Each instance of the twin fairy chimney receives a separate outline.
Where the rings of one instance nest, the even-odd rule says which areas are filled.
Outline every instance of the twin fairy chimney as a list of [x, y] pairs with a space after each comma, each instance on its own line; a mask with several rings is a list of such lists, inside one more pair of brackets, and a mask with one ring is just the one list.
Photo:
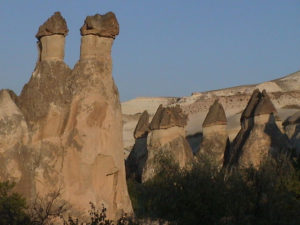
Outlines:
[[111, 12], [104, 15], [97, 15], [87, 17], [81, 29], [82, 38], [80, 59], [72, 70], [64, 62], [64, 43], [68, 30], [66, 22], [58, 11], [39, 28], [37, 35], [39, 50], [39, 57], [35, 70], [19, 96], [10, 91], [4, 90], [0, 91], [0, 116], [1, 124], [0, 131], [1, 165], [0, 180], [12, 180], [16, 182], [16, 190], [26, 197], [30, 206], [37, 198], [46, 199], [50, 197], [53, 192], [59, 191], [61, 202], [65, 202], [68, 208], [66, 215], [78, 217], [85, 223], [88, 217], [89, 202], [94, 203], [100, 209], [103, 203], [107, 210], [107, 214], [110, 219], [115, 219], [121, 217], [123, 213], [132, 213], [132, 208], [127, 189], [123, 154], [121, 109], [118, 91], [112, 77], [111, 47], [116, 36], [119, 32], [119, 26], [115, 15]]
[[279, 128], [277, 127], [275, 119], [277, 112], [265, 90], [261, 92], [257, 89], [255, 89], [241, 117], [241, 129], [234, 140], [228, 153], [226, 158], [229, 166], [244, 168], [251, 166], [257, 168], [264, 159], [270, 155], [275, 155], [282, 151], [288, 150], [290, 147], [289, 141], [286, 136], [282, 134]]
[[214, 163], [220, 168], [222, 168], [224, 163], [224, 153], [229, 146], [229, 140], [226, 128], [227, 126], [227, 121], [225, 112], [223, 106], [216, 99], [215, 102], [210, 106], [209, 111], [202, 125], [203, 129], [203, 138], [201, 143], [200, 148], [197, 154], [198, 157], [208, 159]]
[[181, 168], [187, 166], [193, 158], [193, 153], [188, 143], [185, 138], [186, 134], [185, 133], [184, 126], [186, 125], [187, 119], [186, 115], [184, 114], [179, 106], [165, 108], [160, 104], [150, 124], [149, 123], [149, 116], [147, 112], [144, 112], [139, 119], [135, 132], [136, 141], [132, 151], [131, 152], [126, 161], [127, 177], [133, 177], [140, 182], [144, 182], [153, 177], [156, 173], [157, 167], [159, 160], [162, 156], [171, 157], [178, 163]]

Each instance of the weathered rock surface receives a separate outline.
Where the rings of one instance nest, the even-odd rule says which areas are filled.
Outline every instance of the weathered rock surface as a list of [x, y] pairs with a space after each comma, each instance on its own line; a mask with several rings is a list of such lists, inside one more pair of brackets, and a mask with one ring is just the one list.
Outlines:
[[284, 130], [286, 134], [289, 138], [291, 142], [293, 149], [295, 149], [297, 154], [300, 154], [300, 112], [296, 112], [291, 116], [286, 119], [283, 123]]
[[181, 168], [188, 166], [188, 164], [192, 162], [193, 158], [192, 150], [189, 145], [185, 138], [185, 132], [183, 128], [175, 126], [167, 129], [153, 130], [148, 134], [147, 143], [148, 157], [143, 170], [142, 177], [142, 183], [148, 180], [154, 176], [159, 168], [158, 166], [159, 158], [164, 155], [170, 156]]
[[65, 120], [69, 110], [69, 106], [71, 99], [71, 89], [66, 85], [68, 77], [71, 77], [71, 69], [62, 61], [41, 61], [37, 63], [35, 71], [34, 71], [30, 80], [24, 87], [19, 98], [19, 106], [23, 113], [32, 132], [36, 133], [37, 138], [41, 139], [46, 137], [55, 136], [62, 134], [65, 124]]
[[204, 121], [202, 126], [203, 128], [206, 127], [217, 125], [226, 125], [227, 123], [226, 115], [223, 107], [218, 101], [217, 99], [209, 109], [209, 111]]
[[275, 155], [282, 151], [287, 151], [290, 147], [289, 141], [285, 135], [283, 135], [277, 126], [275, 120], [275, 116], [276, 110], [265, 90], [261, 93], [255, 90], [245, 110], [249, 110], [241, 115], [249, 115], [249, 116], [241, 119], [241, 129], [237, 136], [233, 142], [229, 154], [229, 162], [230, 166], [237, 166], [243, 168], [251, 166], [258, 167], [263, 160], [271, 155]]
[[[109, 218], [114, 219], [125, 213], [133, 213], [126, 185], [122, 137], [122, 117], [118, 91], [112, 76], [112, 70], [111, 49], [114, 38], [94, 35], [83, 36], [82, 47], [85, 51], [72, 71], [63, 61], [64, 53], [64, 37], [68, 31], [64, 20], [58, 12], [40, 27], [38, 34], [40, 55], [35, 69], [30, 80], [24, 87], [19, 97], [6, 90], [0, 92], [0, 145], [1, 179], [14, 179], [17, 183], [17, 190], [26, 196], [30, 203], [38, 197], [45, 198], [55, 191], [60, 191], [61, 200], [65, 202], [69, 208], [67, 214], [79, 217], [84, 221], [90, 207], [89, 202], [93, 202], [99, 209], [104, 203]], [[105, 22], [102, 30], [109, 29], [109, 23]]]
[[186, 135], [183, 127], [186, 122], [186, 117], [178, 106], [171, 108], [164, 108], [160, 105], [155, 115], [152, 120], [150, 126], [151, 130], [147, 138], [147, 151], [148, 149], [147, 159], [144, 165], [141, 181], [144, 182], [151, 178], [156, 174], [158, 167], [158, 162], [157, 157], [159, 157], [166, 154], [171, 156], [174, 160], [182, 168], [188, 165], [192, 161], [193, 157], [192, 150], [189, 145], [185, 138]]
[[202, 126], [203, 126], [203, 138], [197, 155], [200, 159], [204, 157], [208, 159], [213, 163], [220, 168], [222, 168], [224, 161], [224, 155], [225, 151], [229, 148], [229, 140], [226, 128], [227, 124], [226, 114], [225, 113], [222, 105], [216, 100], [212, 106], [211, 106]]
[[241, 122], [242, 124], [246, 122], [244, 121], [250, 118], [253, 118], [254, 116], [255, 109], [258, 104], [261, 97], [261, 91], [260, 93], [259, 89], [255, 89], [252, 94], [248, 103], [241, 116]]
[[149, 115], [147, 111], [145, 110], [140, 117], [134, 132], [134, 135], [135, 139], [140, 138], [147, 136], [147, 135], [149, 131]]
[[84, 24], [80, 30], [82, 36], [92, 34], [92, 35], [96, 35], [101, 37], [114, 38], [119, 34], [119, 25], [116, 17], [114, 13], [113, 12], [109, 12], [104, 15], [97, 14], [93, 16], [88, 16], [85, 21]]
[[262, 115], [267, 114], [271, 114], [273, 113], [274, 115], [277, 114], [277, 111], [274, 106], [265, 90], [262, 91], [262, 96], [256, 107], [254, 112], [254, 116]]
[[175, 107], [168, 107], [164, 108], [161, 104], [155, 114], [150, 124], [150, 128], [151, 130], [164, 129], [170, 128], [176, 126], [180, 127], [184, 127], [185, 126], [187, 121], [187, 117], [182, 111], [180, 107], [176, 105]]
[[142, 182], [142, 176], [146, 161], [147, 161], [148, 157], [147, 141], [147, 137], [142, 137], [137, 139], [136, 140], [134, 146], [126, 160], [126, 174], [127, 178], [132, 178], [139, 182]]
[[[252, 92], [256, 89], [262, 90], [265, 89], [268, 93], [272, 102], [277, 110], [282, 122], [289, 116], [298, 111], [300, 106], [300, 71], [296, 72], [278, 79], [252, 85], [247, 85], [239, 86], [204, 92], [194, 92], [191, 96], [177, 97], [139, 97], [122, 103], [122, 112], [125, 119], [124, 122], [124, 143], [127, 150], [132, 148], [134, 141], [133, 133], [139, 118], [135, 118], [134, 115], [139, 114], [146, 110], [149, 112], [150, 118], [154, 115], [159, 104], [163, 104], [163, 107], [179, 105], [188, 117], [187, 123], [184, 128], [188, 136], [192, 136], [197, 134], [202, 133], [202, 127], [198, 124], [202, 124], [208, 112], [209, 108], [217, 98], [223, 106], [227, 117], [227, 131], [231, 141], [235, 138], [240, 129], [240, 121], [241, 114], [244, 110], [251, 96]], [[278, 74], [273, 77], [279, 77]]]
[[47, 36], [57, 34], [65, 36], [67, 35], [69, 30], [68, 29], [67, 24], [65, 20], [61, 15], [60, 12], [55, 12], [44, 24], [40, 26], [38, 31], [36, 35], [36, 38], [39, 39], [44, 36]]

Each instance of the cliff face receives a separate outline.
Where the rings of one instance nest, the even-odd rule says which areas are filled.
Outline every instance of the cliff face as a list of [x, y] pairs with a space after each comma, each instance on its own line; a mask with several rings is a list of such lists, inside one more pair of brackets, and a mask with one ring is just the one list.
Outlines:
[[122, 119], [118, 90], [112, 77], [112, 68], [111, 49], [114, 39], [119, 32], [119, 25], [113, 12], [103, 15], [88, 16], [81, 30], [82, 37], [80, 59], [72, 71], [64, 62], [64, 49], [65, 37], [68, 32], [67, 24], [60, 13], [56, 13], [39, 28], [37, 35], [39, 50], [39, 59], [30, 80], [24, 87], [19, 97], [6, 90], [0, 92], [0, 151], [0, 159], [2, 167], [0, 175], [1, 180], [10, 179], [17, 182], [17, 190], [24, 194], [31, 203], [37, 198], [46, 198], [55, 191], [60, 191], [62, 200], [68, 205], [70, 214], [84, 219], [90, 207], [88, 202], [92, 202], [99, 208], [104, 204], [107, 209], [108, 216], [113, 219], [120, 216], [124, 213], [132, 213], [131, 203], [127, 191], [123, 154]]

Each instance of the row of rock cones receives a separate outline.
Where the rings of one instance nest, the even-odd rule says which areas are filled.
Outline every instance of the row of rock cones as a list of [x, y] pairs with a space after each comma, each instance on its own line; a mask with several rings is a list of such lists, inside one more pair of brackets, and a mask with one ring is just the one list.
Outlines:
[[203, 135], [200, 146], [194, 157], [191, 149], [185, 138], [184, 126], [186, 125], [187, 118], [183, 113], [179, 106], [165, 108], [160, 105], [150, 124], [147, 111], [143, 112], [134, 131], [134, 135], [136, 142], [126, 162], [127, 176], [132, 176], [139, 181], [143, 182], [147, 180], [155, 174], [155, 168], [154, 155], [163, 152], [169, 152], [177, 163], [183, 168], [196, 159], [208, 159], [219, 168], [247, 168], [251, 166], [257, 168], [264, 159], [270, 156], [275, 155], [281, 152], [287, 152], [291, 151], [291, 145], [287, 135], [282, 133], [276, 123], [277, 112], [268, 95], [264, 89], [261, 93], [257, 88], [253, 93], [246, 107], [242, 113], [240, 121], [241, 128], [234, 140], [230, 143], [227, 132], [227, 121], [225, 112], [221, 103], [217, 100], [210, 106], [209, 111], [202, 125], [203, 129]]

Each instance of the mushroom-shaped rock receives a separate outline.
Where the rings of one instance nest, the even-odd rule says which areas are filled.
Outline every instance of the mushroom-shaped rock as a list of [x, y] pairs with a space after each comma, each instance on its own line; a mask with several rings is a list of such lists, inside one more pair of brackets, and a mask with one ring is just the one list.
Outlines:
[[[276, 154], [283, 150], [287, 150], [291, 147], [289, 141], [286, 136], [282, 134], [276, 123], [275, 118], [276, 110], [265, 90], [262, 93], [255, 91], [249, 101], [247, 107], [251, 104], [251, 109], [246, 120], [241, 120], [242, 126], [237, 136], [232, 143], [229, 155], [229, 159], [231, 166], [246, 167], [253, 166], [257, 168], [266, 157]], [[247, 119], [248, 121], [247, 125], [243, 125]]]
[[55, 12], [44, 24], [40, 26], [38, 32], [37, 31], [36, 38], [38, 39], [39, 59], [38, 61], [49, 60], [55, 61], [60, 60], [61, 62], [64, 58], [64, 55], [65, 37], [68, 33], [68, 29], [67, 24], [65, 20], [61, 15], [60, 12]]
[[146, 136], [148, 134], [149, 128], [149, 115], [146, 109], [141, 115], [139, 119], [136, 127], [134, 131], [134, 135], [135, 139], [141, 138]]
[[111, 49], [113, 42], [115, 38], [119, 33], [119, 25], [116, 16], [111, 12], [104, 15], [97, 14], [93, 16], [89, 16], [85, 18], [84, 24], [80, 29], [82, 37], [81, 39], [80, 56], [80, 60], [94, 60], [101, 61], [101, 63], [106, 63], [111, 64]]
[[220, 168], [224, 165], [224, 154], [226, 150], [229, 146], [229, 141], [227, 131], [226, 129], [227, 123], [226, 115], [222, 105], [216, 100], [211, 106], [207, 115], [203, 123], [203, 139], [200, 145], [200, 148], [197, 154], [198, 157], [200, 158], [204, 157], [210, 159], [214, 163]]
[[[81, 58], [76, 64], [73, 70], [69, 81], [72, 88], [72, 96], [70, 106], [70, 112], [65, 127], [63, 141], [67, 143], [65, 147], [66, 151], [66, 162], [65, 171], [66, 187], [69, 191], [67, 196], [74, 209], [83, 209], [86, 213], [89, 208], [89, 202], [92, 201], [98, 208], [104, 203], [107, 210], [107, 216], [111, 219], [117, 219], [124, 213], [132, 213], [132, 208], [127, 188], [124, 160], [123, 146], [122, 119], [121, 108], [118, 90], [114, 82], [112, 74], [112, 66], [111, 49], [114, 39], [92, 34], [82, 36], [81, 49]], [[105, 158], [106, 165], [115, 165], [112, 173], [107, 173], [105, 168], [100, 165]], [[105, 22], [104, 29], [113, 29], [115, 23], [106, 23], [101, 16], [100, 21]], [[73, 185], [74, 176], [81, 181], [80, 185]], [[90, 24], [86, 22], [93, 17], [88, 17], [84, 25]], [[92, 27], [96, 21], [92, 20]], [[88, 173], [90, 178], [86, 179]], [[85, 51], [84, 58], [82, 51]]]
[[182, 168], [186, 166], [191, 162], [193, 158], [193, 154], [191, 149], [185, 137], [186, 136], [184, 126], [186, 123], [186, 117], [179, 106], [173, 107], [164, 108], [160, 105], [150, 125], [150, 131], [147, 138], [147, 150], [148, 152], [147, 159], [144, 166], [142, 176], [142, 183], [153, 177], [156, 173], [160, 165], [158, 163], [157, 157], [167, 154], [171, 156], [174, 160]]
[[55, 12], [44, 24], [40, 26], [38, 31], [36, 35], [36, 38], [39, 39], [44, 36], [48, 36], [57, 34], [65, 36], [67, 35], [69, 30], [68, 29], [67, 24], [65, 20], [60, 13], [61, 12]]
[[114, 13], [113, 12], [109, 12], [103, 15], [97, 14], [93, 16], [88, 16], [85, 20], [84, 24], [81, 28], [80, 30], [82, 36], [91, 34], [96, 35], [101, 37], [114, 38], [119, 34], [119, 25], [116, 17]]
[[150, 128], [151, 130], [164, 129], [170, 128], [176, 126], [180, 127], [184, 127], [186, 125], [187, 121], [187, 117], [182, 111], [182, 110], [178, 104], [174, 107], [169, 107], [165, 108], [161, 105], [160, 105], [157, 110], [150, 124]]
[[226, 125], [227, 123], [226, 115], [223, 106], [217, 101], [219, 100], [215, 100], [215, 102], [210, 106], [209, 111], [204, 121], [202, 126], [205, 127], [207, 127], [217, 125]]

